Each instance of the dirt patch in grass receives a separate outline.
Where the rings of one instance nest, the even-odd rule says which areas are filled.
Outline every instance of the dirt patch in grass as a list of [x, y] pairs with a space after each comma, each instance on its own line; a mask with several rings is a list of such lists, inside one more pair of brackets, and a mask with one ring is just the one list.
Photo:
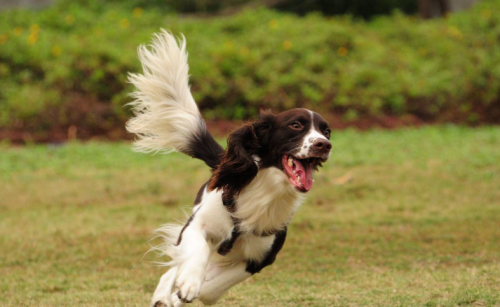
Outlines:
[[[125, 121], [113, 122], [113, 124], [106, 123], [106, 111], [93, 113], [92, 124], [88, 125], [86, 117], [90, 110], [82, 110], [76, 109], [71, 114], [82, 114], [83, 119], [73, 115], [74, 119], [70, 124], [54, 121], [50, 128], [46, 130], [34, 123], [11, 128], [0, 128], [0, 141], [5, 140], [14, 144], [45, 143], [61, 143], [76, 139], [85, 141], [90, 140], [115, 141], [122, 140], [131, 140], [135, 137], [125, 130]], [[386, 129], [395, 129], [403, 127], [417, 127], [434, 124], [432, 121], [425, 121], [411, 115], [401, 116], [390, 116], [386, 115], [382, 116], [361, 117], [355, 120], [346, 120], [340, 115], [332, 113], [324, 115], [334, 130], [341, 130], [349, 128], [353, 128], [359, 130], [368, 130], [373, 128]], [[210, 132], [217, 137], [222, 137], [227, 135], [233, 131], [244, 125], [245, 121], [233, 120], [207, 120], [207, 125]]]

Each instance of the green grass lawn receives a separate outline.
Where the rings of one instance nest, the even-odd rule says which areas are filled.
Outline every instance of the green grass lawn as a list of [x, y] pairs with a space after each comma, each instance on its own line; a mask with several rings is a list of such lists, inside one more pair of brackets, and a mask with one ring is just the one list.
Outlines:
[[[351, 131], [333, 132], [333, 157], [316, 176], [315, 184], [307, 200], [291, 223], [288, 239], [275, 264], [230, 291], [220, 302], [222, 306], [500, 306], [500, 127], [486, 127], [474, 129], [447, 126], [389, 131], [372, 131], [363, 133]], [[208, 178], [209, 172], [202, 162], [176, 154], [151, 156], [131, 152], [129, 143], [91, 143], [56, 146], [38, 145], [23, 147], [0, 146], [0, 306], [146, 306], [164, 268], [151, 264], [157, 259], [153, 253], [146, 254], [153, 230], [164, 223], [184, 218], [183, 210], [188, 210], [200, 185]]]

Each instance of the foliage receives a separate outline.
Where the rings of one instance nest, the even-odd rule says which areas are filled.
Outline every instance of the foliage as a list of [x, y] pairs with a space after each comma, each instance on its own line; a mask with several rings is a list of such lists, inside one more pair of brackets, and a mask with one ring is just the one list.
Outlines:
[[368, 1], [362, 0], [286, 0], [282, 1], [278, 1], [273, 7], [285, 11], [293, 12], [301, 15], [315, 11], [320, 12], [325, 15], [330, 15], [351, 14], [355, 16], [359, 16], [365, 18], [370, 18], [378, 15], [389, 14], [395, 10], [400, 10], [406, 13], [416, 13], [418, 5], [418, 0], [372, 0]]
[[162, 28], [187, 36], [192, 90], [207, 118], [245, 118], [256, 115], [260, 107], [279, 110], [295, 107], [308, 107], [321, 111], [336, 111], [349, 119], [366, 116], [413, 114], [424, 119], [444, 121], [450, 120], [499, 122], [500, 116], [500, 44], [500, 15], [492, 13], [500, 9], [500, 1], [484, 1], [469, 11], [453, 15], [441, 20], [424, 21], [398, 13], [366, 22], [348, 16], [328, 18], [315, 14], [299, 17], [266, 9], [245, 10], [232, 16], [213, 18], [182, 17], [152, 8], [133, 7], [112, 1], [105, 4], [91, 0], [82, 0], [75, 2], [64, 1], [43, 11], [16, 10], [0, 12], [0, 126], [33, 131], [49, 131], [55, 127], [85, 126], [96, 131], [105, 131], [122, 126], [128, 115], [124, 105], [131, 99], [126, 95], [132, 90], [126, 81], [127, 73], [141, 70], [135, 51], [139, 44], [149, 42], [152, 34]]
[[[167, 12], [192, 13], [209, 13], [234, 11], [246, 6], [250, 7], [261, 6], [265, 6], [283, 11], [287, 11], [302, 15], [312, 12], [320, 12], [325, 15], [334, 15], [349, 14], [365, 18], [369, 18], [378, 15], [389, 14], [394, 10], [400, 10], [406, 13], [415, 13], [417, 9], [417, 0], [372, 0], [368, 2], [361, 0], [281, 0], [277, 1], [261, 0], [185, 0], [181, 1], [171, 0], [108, 0], [107, 3], [111, 3], [118, 4], [124, 8], [132, 9], [136, 7], [148, 8]], [[96, 0], [59, 0], [60, 5], [76, 5], [93, 8], [98, 11], [102, 6], [102, 1]]]
[[[333, 131], [334, 148], [331, 158], [315, 176], [315, 183], [305, 202], [292, 221], [283, 251], [278, 254], [276, 263], [230, 291], [217, 306], [234, 307], [240, 306], [313, 307], [340, 306], [498, 306], [500, 302], [500, 240], [499, 227], [500, 205], [500, 127], [464, 128], [449, 126], [389, 131], [374, 130], [364, 133], [353, 131]], [[197, 190], [211, 175], [203, 162], [179, 154], [151, 156], [132, 152], [128, 143], [71, 143], [64, 146], [46, 146], [0, 147], [0, 179], [3, 188], [0, 200], [0, 292], [3, 306], [146, 306], [164, 269], [151, 263], [161, 260], [152, 253], [146, 254], [154, 229], [165, 223], [186, 220], [183, 210], [189, 212]]]

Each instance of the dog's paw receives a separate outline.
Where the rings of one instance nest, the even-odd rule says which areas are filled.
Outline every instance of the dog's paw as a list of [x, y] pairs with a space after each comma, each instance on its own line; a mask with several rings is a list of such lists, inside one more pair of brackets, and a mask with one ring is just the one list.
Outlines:
[[178, 297], [177, 293], [173, 293], [175, 294], [172, 294], [172, 298], [173, 306], [176, 307], [184, 307], [185, 305], [185, 303], [181, 301], [182, 300]]
[[153, 307], [184, 307], [185, 305], [185, 303], [180, 300], [177, 295], [178, 294], [172, 294], [172, 305], [169, 305], [169, 304], [162, 301], [158, 301], [151, 306]]
[[171, 301], [163, 300], [156, 301], [156, 302], [151, 305], [151, 307], [184, 307], [185, 303], [181, 301], [182, 300], [178, 297], [177, 293], [173, 293], [172, 295], [171, 293]]
[[165, 303], [161, 301], [156, 301], [155, 303], [150, 306], [155, 307], [167, 307], [169, 306]]
[[177, 279], [177, 286], [178, 290], [177, 295], [181, 302], [186, 303], [190, 303], [199, 296], [199, 295], [204, 278], [204, 271], [184, 269], [180, 274]]

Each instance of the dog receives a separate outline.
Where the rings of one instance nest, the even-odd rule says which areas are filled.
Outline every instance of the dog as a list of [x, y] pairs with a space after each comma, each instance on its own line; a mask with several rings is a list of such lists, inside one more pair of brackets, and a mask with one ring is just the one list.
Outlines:
[[147, 153], [176, 151], [204, 161], [212, 171], [212, 176], [201, 188], [197, 194], [192, 214], [184, 225], [167, 225], [157, 230], [164, 242], [158, 249], [172, 260], [166, 263], [170, 268], [161, 278], [151, 300], [151, 306], [179, 307], [198, 299], [205, 305], [213, 305], [230, 288], [272, 264], [284, 244], [289, 222], [313, 184], [313, 174], [329, 157], [331, 152], [330, 129], [327, 123], [318, 113], [305, 109], [294, 109], [274, 115], [270, 112], [262, 112], [257, 120], [246, 125], [230, 134], [226, 151], [217, 143], [209, 132], [190, 91], [188, 80], [188, 68], [185, 37], [178, 40], [168, 31], [156, 34], [150, 47], [140, 46], [138, 52], [143, 68], [143, 74], [130, 74], [129, 79], [136, 89], [132, 96], [136, 99], [131, 103], [134, 116], [127, 123], [127, 130], [137, 135], [134, 145], [135, 150]]

